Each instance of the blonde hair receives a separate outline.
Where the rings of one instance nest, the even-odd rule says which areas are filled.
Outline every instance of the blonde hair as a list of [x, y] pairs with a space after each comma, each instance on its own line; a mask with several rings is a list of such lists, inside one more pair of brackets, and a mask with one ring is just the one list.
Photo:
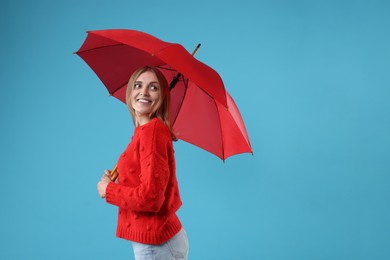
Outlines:
[[129, 111], [132, 117], [134, 125], [136, 125], [136, 118], [135, 111], [131, 104], [131, 98], [132, 92], [134, 88], [135, 83], [139, 76], [145, 72], [151, 72], [155, 74], [157, 78], [160, 87], [159, 89], [160, 93], [160, 97], [156, 104], [153, 106], [152, 110], [149, 115], [149, 119], [158, 118], [163, 121], [163, 122], [167, 127], [171, 133], [172, 139], [177, 140], [170, 123], [170, 92], [169, 85], [165, 77], [160, 70], [154, 67], [145, 66], [136, 70], [131, 76], [128, 83], [126, 93], [126, 103]]

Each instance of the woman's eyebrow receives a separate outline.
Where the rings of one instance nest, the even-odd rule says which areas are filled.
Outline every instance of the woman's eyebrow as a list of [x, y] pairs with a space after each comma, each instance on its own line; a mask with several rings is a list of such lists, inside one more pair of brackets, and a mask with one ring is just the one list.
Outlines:
[[[153, 82], [149, 82], [149, 84], [159, 84], [159, 82], [157, 81], [151, 81]], [[143, 84], [143, 81], [135, 81], [135, 84]]]

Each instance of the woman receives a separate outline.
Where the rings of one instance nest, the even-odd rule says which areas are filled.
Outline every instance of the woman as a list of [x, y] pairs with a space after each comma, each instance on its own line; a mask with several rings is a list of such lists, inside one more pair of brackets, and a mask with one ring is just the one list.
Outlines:
[[126, 102], [135, 124], [134, 134], [130, 143], [119, 159], [117, 168], [119, 175], [117, 183], [110, 180], [110, 173], [107, 169], [97, 186], [99, 194], [109, 203], [119, 207], [117, 231], [116, 235], [121, 238], [131, 240], [136, 260], [145, 259], [187, 259], [188, 251], [188, 243], [187, 236], [176, 214], [182, 203], [180, 197], [176, 175], [174, 152], [172, 141], [175, 137], [169, 122], [169, 108], [170, 96], [168, 83], [160, 71], [152, 67], [142, 67], [133, 73], [129, 81], [126, 94]]

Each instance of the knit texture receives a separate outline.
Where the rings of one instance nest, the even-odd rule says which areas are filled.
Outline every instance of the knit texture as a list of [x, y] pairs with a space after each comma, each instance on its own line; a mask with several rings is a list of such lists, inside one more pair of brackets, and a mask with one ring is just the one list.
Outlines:
[[170, 132], [160, 119], [155, 118], [146, 124], [135, 128], [132, 140], [118, 160], [118, 183], [110, 182], [107, 187], [106, 192], [106, 201], [119, 207], [117, 230], [116, 235], [121, 238], [137, 242], [148, 244], [160, 244], [167, 241], [180, 231], [182, 226], [176, 214], [182, 203], [180, 197], [176, 175], [176, 171], [173, 146]]

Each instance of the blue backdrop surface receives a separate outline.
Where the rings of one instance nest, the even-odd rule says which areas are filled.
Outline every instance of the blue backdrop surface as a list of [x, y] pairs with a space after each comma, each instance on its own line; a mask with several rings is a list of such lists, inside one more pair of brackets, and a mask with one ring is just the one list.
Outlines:
[[1, 55], [0, 64], [0, 120], [1, 124], [0, 147], [1, 178], [0, 259], [133, 259], [130, 243], [115, 237], [116, 208], [107, 204], [97, 196], [96, 185], [105, 168], [111, 168], [131, 137], [133, 126], [125, 106], [108, 95], [101, 82], [81, 59], [72, 53], [81, 46], [88, 30], [122, 28], [141, 30], [167, 41], [180, 43], [190, 52], [199, 42], [203, 45], [195, 57], [216, 69], [240, 109], [251, 139], [254, 155], [244, 154], [230, 158], [224, 163], [215, 156], [182, 141], [175, 143], [178, 179], [184, 204], [179, 213], [190, 239], [190, 259], [264, 259], [269, 260], [356, 259], [390, 259], [390, 72], [390, 2], [373, 0], [339, 1], [282, 0], [270, 1], [148, 1], [91, 1], [8, 0], [0, 2]]

